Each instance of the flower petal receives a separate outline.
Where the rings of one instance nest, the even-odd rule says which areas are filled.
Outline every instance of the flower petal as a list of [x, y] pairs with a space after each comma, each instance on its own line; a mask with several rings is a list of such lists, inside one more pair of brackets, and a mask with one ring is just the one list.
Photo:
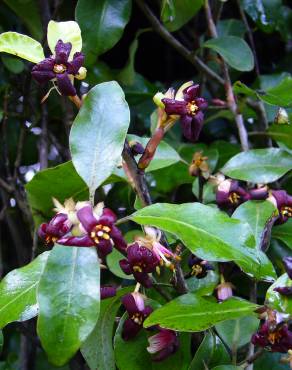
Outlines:
[[188, 113], [187, 107], [185, 101], [180, 101], [172, 99], [165, 98], [161, 100], [164, 103], [165, 107], [165, 112], [169, 115], [184, 115]]
[[59, 90], [62, 95], [67, 96], [75, 96], [76, 94], [76, 90], [71, 81], [67, 73], [66, 72], [61, 74], [56, 74], [57, 81], [57, 85]]
[[127, 246], [127, 244], [123, 237], [122, 233], [121, 232], [116, 226], [112, 225], [111, 227], [110, 236], [112, 239], [117, 250], [118, 250], [123, 253], [125, 253]]
[[121, 298], [122, 303], [127, 311], [130, 317], [131, 316], [133, 315], [133, 314], [138, 312], [138, 308], [135, 300], [132, 294], [130, 293], [129, 293], [124, 296], [123, 295], [122, 300]]
[[92, 240], [88, 235], [83, 235], [85, 236], [74, 236], [64, 237], [58, 240], [57, 243], [63, 245], [70, 246], [89, 247], [95, 246], [95, 244]]
[[108, 286], [102, 286], [100, 289], [100, 295], [101, 299], [105, 299], [107, 298], [114, 297], [116, 295], [116, 291], [117, 291], [116, 287]]
[[198, 107], [200, 109], [206, 109], [208, 106], [208, 102], [206, 101], [207, 100], [201, 97], [200, 97], [195, 99], [195, 103]]
[[119, 264], [124, 273], [128, 275], [132, 274], [132, 272], [133, 272], [128, 260], [127, 259], [123, 259], [119, 261]]
[[199, 84], [195, 84], [186, 88], [183, 92], [184, 100], [188, 102], [194, 101], [198, 95], [200, 87]]
[[85, 205], [84, 207], [80, 208], [77, 212], [77, 216], [83, 227], [87, 232], [91, 232], [94, 227], [98, 224], [98, 220], [94, 217], [93, 210], [91, 205]]
[[55, 49], [56, 56], [55, 57], [56, 64], [65, 64], [68, 60], [72, 48], [72, 44], [70, 42], [66, 43], [64, 43], [60, 38], [57, 43]]
[[104, 258], [110, 253], [111, 253], [113, 248], [111, 243], [110, 240], [101, 239], [99, 243], [97, 244], [97, 248], [98, 254], [100, 258]]
[[69, 74], [71, 74], [76, 75], [82, 66], [84, 62], [85, 57], [83, 53], [81, 52], [76, 52], [73, 57], [73, 59], [72, 61], [67, 63], [67, 70]]
[[142, 328], [142, 326], [137, 324], [132, 320], [128, 318], [129, 319], [125, 320], [124, 325], [123, 323], [122, 338], [126, 341], [127, 341], [134, 338], [139, 332]]
[[292, 257], [286, 257], [284, 258], [283, 259], [283, 263], [286, 271], [290, 279], [292, 279]]

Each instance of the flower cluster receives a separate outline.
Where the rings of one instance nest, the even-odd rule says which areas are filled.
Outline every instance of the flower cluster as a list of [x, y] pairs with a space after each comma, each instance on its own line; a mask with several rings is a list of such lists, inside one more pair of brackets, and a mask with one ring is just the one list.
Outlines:
[[72, 199], [68, 199], [63, 206], [56, 200], [54, 200], [56, 207], [57, 214], [47, 223], [42, 224], [39, 229], [39, 236], [49, 245], [56, 243], [69, 246], [90, 247], [96, 246], [100, 258], [104, 257], [112, 251], [113, 245], [121, 252], [125, 252], [127, 246], [121, 232], [114, 224], [117, 218], [115, 214], [109, 209], [104, 207], [103, 202], [94, 207], [87, 202], [78, 202], [75, 204]]
[[34, 66], [32, 69], [32, 77], [40, 84], [44, 84], [50, 81], [56, 81], [58, 90], [62, 95], [69, 96], [76, 96], [76, 90], [73, 84], [74, 77], [78, 79], [82, 79], [85, 78], [85, 70], [82, 66], [84, 62], [84, 54], [81, 52], [77, 52], [73, 55], [73, 59], [69, 61], [69, 56], [73, 45], [69, 42], [65, 43], [60, 39], [57, 43], [55, 49], [55, 56], [50, 56]]

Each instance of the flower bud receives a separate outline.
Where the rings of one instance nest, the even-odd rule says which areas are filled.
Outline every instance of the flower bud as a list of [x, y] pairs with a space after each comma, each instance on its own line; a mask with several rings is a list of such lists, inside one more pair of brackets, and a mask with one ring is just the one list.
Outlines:
[[284, 108], [280, 107], [277, 112], [276, 116], [275, 117], [275, 124], [284, 125], [286, 125], [290, 123], [289, 121], [289, 117], [287, 112]]
[[75, 78], [79, 80], [82, 80], [86, 78], [87, 73], [87, 69], [84, 67], [80, 67], [78, 71], [77, 75], [75, 75]]
[[234, 287], [230, 282], [223, 282], [216, 287], [217, 298], [219, 302], [222, 302], [233, 296], [233, 291], [231, 290], [235, 288]]

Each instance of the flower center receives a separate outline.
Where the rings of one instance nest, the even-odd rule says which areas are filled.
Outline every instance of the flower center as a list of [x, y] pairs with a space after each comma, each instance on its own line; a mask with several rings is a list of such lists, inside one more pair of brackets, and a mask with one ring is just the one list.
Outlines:
[[47, 245], [51, 245], [49, 244], [54, 243], [59, 239], [55, 236], [49, 235], [47, 235], [45, 239], [45, 244]]
[[131, 318], [137, 325], [141, 325], [143, 324], [143, 320], [144, 318], [142, 314], [137, 312], [138, 313], [134, 313]]
[[186, 104], [188, 105], [186, 106], [189, 114], [194, 115], [195, 115], [199, 108], [198, 107], [195, 103], [195, 101], [192, 101]]
[[64, 64], [55, 64], [53, 68], [53, 70], [56, 74], [60, 74], [65, 72], [67, 68], [66, 67]]
[[280, 332], [278, 331], [274, 331], [276, 332], [269, 333], [268, 338], [269, 342], [272, 344], [279, 342], [279, 340], [280, 340], [282, 336]]
[[241, 195], [239, 195], [235, 192], [231, 192], [228, 198], [232, 204], [237, 204], [239, 202], [240, 196]]
[[281, 213], [283, 216], [292, 217], [292, 207], [286, 206], [285, 206], [281, 208]]
[[92, 231], [91, 230], [90, 236], [96, 244], [99, 244], [101, 238], [102, 239], [108, 240], [110, 239], [110, 235], [109, 234], [111, 230], [110, 227], [99, 224], [97, 225], [96, 225]]
[[137, 262], [139, 263], [135, 263], [137, 264], [133, 266], [133, 271], [136, 272], [141, 272], [144, 270], [142, 269], [146, 267], [146, 264], [142, 262]]
[[201, 272], [202, 274], [203, 269], [201, 265], [197, 264], [195, 265], [193, 265], [192, 268], [191, 275], [198, 276]]

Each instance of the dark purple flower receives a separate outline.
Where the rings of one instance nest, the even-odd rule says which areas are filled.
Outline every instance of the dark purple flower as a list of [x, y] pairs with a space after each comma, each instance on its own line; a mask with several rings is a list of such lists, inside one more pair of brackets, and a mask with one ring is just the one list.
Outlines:
[[124, 259], [119, 262], [122, 270], [128, 275], [133, 274], [133, 275], [137, 282], [141, 283], [144, 287], [148, 288], [152, 286], [152, 281], [148, 274], [154, 271], [159, 264], [159, 260], [155, 254], [147, 247], [141, 246], [137, 243], [135, 243], [127, 247], [127, 259]]
[[192, 254], [189, 258], [188, 263], [189, 266], [191, 270], [190, 275], [190, 276], [194, 276], [199, 279], [206, 277], [209, 270], [214, 270], [213, 266], [206, 261], [199, 258]]
[[289, 296], [291, 296], [292, 294], [292, 286], [288, 287], [284, 286], [286, 287], [277, 287], [272, 290], [276, 291], [282, 295]]
[[220, 183], [217, 190], [216, 197], [216, 201], [219, 207], [230, 209], [234, 209], [235, 208], [242, 203], [252, 198], [251, 197], [250, 195], [246, 190], [239, 186], [239, 185], [238, 181], [227, 179]]
[[109, 297], [114, 297], [116, 295], [116, 291], [117, 291], [116, 287], [108, 286], [102, 286], [100, 289], [100, 298], [102, 299], [111, 298]]
[[57, 241], [60, 244], [72, 246], [76, 246], [87, 247], [96, 246], [100, 256], [104, 257], [112, 251], [113, 243], [120, 252], [125, 252], [127, 245], [119, 229], [113, 224], [116, 220], [116, 216], [109, 208], [103, 208], [100, 215], [96, 215], [91, 205], [86, 205], [77, 211], [77, 216], [84, 230], [83, 234], [76, 236], [66, 236]]
[[263, 200], [267, 199], [268, 195], [269, 195], [268, 191], [266, 187], [262, 187], [260, 188], [252, 189], [248, 191], [251, 200]]
[[179, 342], [178, 337], [176, 332], [168, 329], [159, 328], [159, 332], [156, 334], [148, 338], [149, 345], [146, 350], [151, 354], [157, 354], [151, 358], [154, 361], [161, 361], [168, 357], [176, 352], [179, 346]]
[[77, 76], [79, 70], [82, 66], [84, 62], [84, 54], [80, 52], [76, 52], [73, 57], [73, 61], [68, 61], [69, 56], [73, 45], [69, 42], [65, 44], [62, 40], [58, 40], [55, 49], [55, 56], [50, 56], [34, 66], [32, 69], [32, 75], [35, 80], [40, 84], [44, 84], [52, 80], [56, 79], [58, 89], [62, 95], [69, 96], [76, 96], [76, 90], [73, 85], [71, 81], [70, 76]]
[[198, 97], [199, 89], [199, 85], [192, 85], [187, 87], [182, 91], [182, 95], [181, 100], [177, 93], [176, 99], [164, 98], [161, 100], [165, 107], [165, 111], [167, 115], [176, 115], [180, 116], [181, 124], [184, 136], [191, 142], [195, 142], [198, 138], [201, 131], [203, 125], [204, 115], [202, 110], [208, 107], [207, 101], [203, 97]]
[[124, 322], [122, 333], [122, 338], [126, 341], [134, 338], [139, 332], [142, 329], [144, 320], [148, 317], [153, 310], [149, 305], [145, 307], [144, 298], [139, 292], [133, 292], [135, 293], [130, 293], [122, 297], [122, 302], [128, 314], [128, 318]]
[[45, 241], [46, 245], [51, 246], [60, 238], [61, 238], [70, 231], [71, 225], [66, 214], [60, 213], [59, 213], [53, 217], [49, 222], [50, 223], [42, 223], [39, 228], [38, 233], [39, 237]]
[[286, 271], [290, 279], [292, 279], [292, 257], [286, 257], [284, 258], [283, 259], [283, 263]]
[[272, 200], [276, 207], [277, 207], [279, 214], [279, 216], [276, 222], [276, 224], [282, 224], [286, 222], [291, 216], [292, 218], [292, 196], [288, 195], [286, 191], [282, 190], [273, 190], [272, 193]]
[[251, 340], [253, 344], [261, 347], [266, 348], [273, 352], [286, 353], [290, 349], [292, 349], [292, 332], [288, 328], [287, 324], [278, 325], [274, 330], [271, 330], [268, 322], [265, 322], [255, 334], [254, 333]]

